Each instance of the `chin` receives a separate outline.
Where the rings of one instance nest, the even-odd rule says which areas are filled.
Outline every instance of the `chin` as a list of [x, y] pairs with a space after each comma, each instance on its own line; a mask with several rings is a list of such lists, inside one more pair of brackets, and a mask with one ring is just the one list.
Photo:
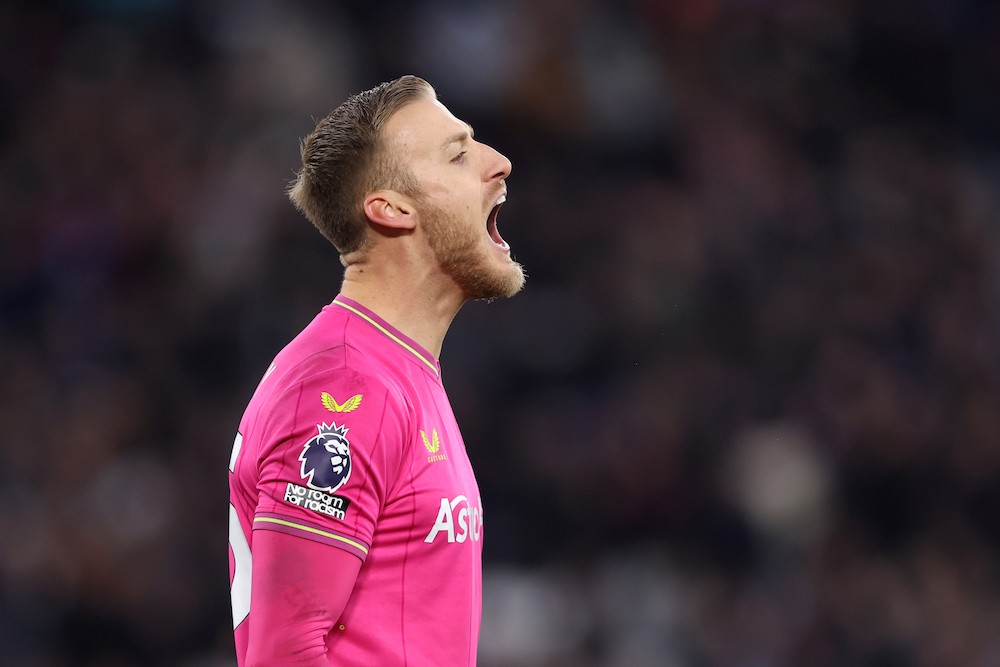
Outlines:
[[523, 288], [526, 279], [523, 267], [518, 263], [511, 261], [502, 271], [494, 268], [490, 271], [480, 271], [459, 281], [467, 298], [471, 300], [480, 300], [491, 301], [497, 298], [507, 298], [515, 295]]
[[508, 252], [501, 255], [492, 241], [470, 234], [443, 233], [446, 229], [441, 226], [428, 226], [428, 239], [442, 269], [456, 284], [468, 300], [488, 300], [512, 296], [521, 290], [525, 282], [525, 274], [522, 266], [511, 258]]

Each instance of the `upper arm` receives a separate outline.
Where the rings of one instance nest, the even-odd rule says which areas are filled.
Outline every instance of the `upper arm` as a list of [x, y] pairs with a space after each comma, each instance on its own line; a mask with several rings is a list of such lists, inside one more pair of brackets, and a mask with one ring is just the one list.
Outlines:
[[328, 636], [342, 614], [372, 540], [379, 515], [398, 471], [407, 426], [398, 398], [382, 381], [345, 369], [338, 369], [302, 378], [265, 406], [268, 417], [251, 436], [255, 444], [252, 483], [255, 499], [249, 524], [252, 565], [248, 634], [247, 665], [329, 665], [325, 657]]
[[269, 529], [345, 549], [364, 560], [370, 547], [378, 519], [398, 473], [407, 436], [407, 420], [397, 395], [378, 378], [360, 374], [350, 369], [337, 369], [302, 378], [268, 407], [268, 426], [254, 435], [259, 444], [253, 478], [255, 501], [253, 528], [255, 533]]
[[362, 563], [358, 557], [346, 551], [317, 542], [269, 530], [256, 530], [253, 537], [253, 565], [249, 637], [246, 661], [248, 665], [292, 665], [304, 667], [326, 667], [329, 663], [326, 657], [327, 636], [334, 628], [346, 605], [352, 591]]

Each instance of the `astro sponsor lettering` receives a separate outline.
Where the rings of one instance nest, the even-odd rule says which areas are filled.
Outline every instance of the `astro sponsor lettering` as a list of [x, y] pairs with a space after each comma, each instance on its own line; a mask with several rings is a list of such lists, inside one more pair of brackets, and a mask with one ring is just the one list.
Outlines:
[[442, 498], [438, 514], [434, 524], [424, 541], [432, 544], [442, 532], [447, 538], [448, 543], [463, 543], [468, 540], [479, 541], [482, 535], [483, 523], [483, 512], [480, 498], [477, 505], [472, 505], [465, 495], [460, 495], [452, 499]]
[[350, 500], [341, 496], [329, 494], [292, 483], [288, 483], [286, 489], [284, 497], [285, 501], [311, 511], [320, 512], [341, 520], [345, 520], [346, 512], [350, 504]]

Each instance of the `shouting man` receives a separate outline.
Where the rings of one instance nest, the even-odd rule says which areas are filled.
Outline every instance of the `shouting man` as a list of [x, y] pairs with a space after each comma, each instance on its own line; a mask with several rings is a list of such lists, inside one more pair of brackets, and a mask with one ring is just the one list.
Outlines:
[[526, 280], [497, 227], [497, 212], [506, 199], [510, 160], [474, 138], [472, 128], [448, 111], [425, 80], [406, 76], [351, 97], [325, 118], [302, 143], [302, 168], [289, 191], [291, 201], [339, 251], [345, 270], [340, 294], [272, 361], [242, 418], [230, 461], [230, 577], [236, 644], [239, 666], [345, 666], [474, 667], [476, 661], [481, 609], [483, 508], [475, 476], [442, 382], [438, 357], [449, 325], [466, 300], [513, 296]]

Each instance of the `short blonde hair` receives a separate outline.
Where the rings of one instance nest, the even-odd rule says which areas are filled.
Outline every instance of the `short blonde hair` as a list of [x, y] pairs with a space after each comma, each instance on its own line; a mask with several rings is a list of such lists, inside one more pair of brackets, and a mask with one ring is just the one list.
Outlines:
[[343, 255], [362, 249], [366, 238], [367, 220], [362, 203], [367, 194], [381, 188], [395, 189], [408, 194], [416, 194], [418, 189], [414, 178], [406, 166], [394, 158], [382, 135], [383, 128], [393, 114], [408, 103], [426, 97], [436, 98], [436, 94], [429, 83], [419, 77], [407, 75], [352, 96], [319, 122], [314, 130], [301, 143], [302, 167], [288, 189], [289, 200]]

